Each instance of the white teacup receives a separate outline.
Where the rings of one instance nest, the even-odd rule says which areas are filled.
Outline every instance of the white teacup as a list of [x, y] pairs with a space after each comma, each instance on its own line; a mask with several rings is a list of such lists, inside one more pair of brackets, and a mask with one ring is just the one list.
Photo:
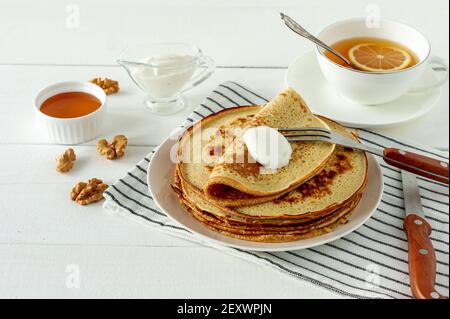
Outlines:
[[[442, 58], [431, 56], [431, 45], [427, 38], [414, 28], [399, 22], [384, 19], [380, 21], [379, 27], [373, 28], [368, 27], [365, 19], [359, 18], [335, 23], [325, 28], [317, 37], [330, 45], [342, 40], [358, 37], [365, 37], [382, 38], [399, 43], [415, 52], [420, 62], [413, 66], [403, 70], [391, 72], [365, 72], [344, 67], [332, 61], [326, 57], [322, 48], [317, 47], [316, 54], [321, 69], [325, 77], [339, 92], [345, 98], [358, 104], [371, 105], [383, 104], [395, 100], [409, 92], [421, 92], [441, 86], [448, 80], [448, 65]], [[431, 67], [437, 72], [445, 70], [445, 75], [434, 82], [418, 87], [416, 83], [426, 70]]]

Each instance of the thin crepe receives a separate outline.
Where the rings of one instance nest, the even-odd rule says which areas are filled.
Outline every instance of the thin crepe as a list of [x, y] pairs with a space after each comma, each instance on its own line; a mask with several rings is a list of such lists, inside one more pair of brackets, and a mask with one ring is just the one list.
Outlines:
[[[332, 156], [321, 171], [309, 180], [287, 193], [279, 197], [263, 203], [230, 207], [222, 205], [206, 196], [203, 190], [203, 186], [200, 182], [195, 186], [184, 178], [183, 174], [179, 173], [185, 197], [190, 201], [197, 203], [200, 209], [207, 211], [216, 215], [233, 216], [237, 220], [256, 220], [268, 223], [276, 223], [280, 220], [292, 220], [295, 224], [296, 220], [318, 218], [333, 210], [347, 205], [355, 195], [363, 191], [367, 182], [368, 161], [364, 152], [337, 146]], [[322, 118], [332, 130], [358, 142], [356, 137], [339, 124], [325, 118]], [[201, 181], [206, 182], [207, 177]]]
[[[253, 106], [232, 109], [220, 112], [206, 118], [185, 133], [180, 142], [179, 154], [181, 161], [179, 165], [181, 178], [196, 188], [203, 189], [206, 196], [211, 200], [222, 206], [233, 206], [252, 205], [269, 201], [278, 197], [292, 190], [322, 170], [327, 161], [333, 153], [336, 145], [320, 142], [292, 143], [293, 153], [289, 164], [273, 173], [265, 174], [261, 172], [261, 166], [248, 156], [245, 145], [242, 141], [242, 134], [246, 128], [264, 125], [276, 128], [309, 127], [318, 127], [329, 128], [326, 124], [312, 114], [300, 96], [291, 88], [278, 95], [264, 107], [260, 108]], [[240, 127], [238, 131], [228, 135], [229, 129], [235, 127]], [[211, 150], [221, 149], [218, 155], [216, 151], [211, 157]], [[210, 134], [213, 128], [218, 129], [219, 133]]]
[[310, 238], [315, 237], [329, 233], [340, 224], [346, 224], [354, 208], [354, 207], [343, 208], [337, 211], [336, 215], [331, 218], [308, 229], [293, 231], [271, 231], [245, 230], [228, 227], [222, 223], [214, 220], [214, 216], [205, 214], [194, 207], [186, 205], [186, 209], [198, 220], [207, 227], [214, 231], [227, 236], [243, 240], [261, 242], [283, 242]]

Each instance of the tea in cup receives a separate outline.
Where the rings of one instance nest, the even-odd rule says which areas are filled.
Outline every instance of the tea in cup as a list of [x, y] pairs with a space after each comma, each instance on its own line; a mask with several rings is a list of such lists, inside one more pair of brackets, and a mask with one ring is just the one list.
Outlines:
[[[448, 66], [442, 58], [431, 56], [431, 46], [427, 38], [417, 30], [400, 22], [382, 19], [379, 27], [375, 28], [368, 27], [365, 19], [353, 19], [333, 24], [323, 30], [318, 36], [322, 41], [330, 45], [352, 62], [351, 66], [319, 47], [316, 48], [316, 55], [323, 74], [330, 84], [335, 87], [343, 97], [355, 103], [367, 105], [375, 105], [387, 103], [395, 100], [409, 92], [423, 92], [443, 85], [448, 80]], [[445, 75], [440, 78], [433, 83], [418, 87], [416, 83], [428, 68], [438, 65], [436, 69], [445, 71]]]

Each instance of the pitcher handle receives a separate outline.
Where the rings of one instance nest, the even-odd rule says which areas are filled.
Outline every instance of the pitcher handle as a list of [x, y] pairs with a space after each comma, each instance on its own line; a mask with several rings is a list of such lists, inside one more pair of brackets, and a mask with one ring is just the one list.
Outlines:
[[198, 66], [199, 68], [203, 68], [205, 69], [191, 79], [189, 83], [182, 89], [181, 93], [183, 93], [191, 89], [200, 84], [206, 80], [211, 76], [215, 69], [215, 65], [214, 61], [211, 57], [207, 56], [203, 56], [199, 58]]

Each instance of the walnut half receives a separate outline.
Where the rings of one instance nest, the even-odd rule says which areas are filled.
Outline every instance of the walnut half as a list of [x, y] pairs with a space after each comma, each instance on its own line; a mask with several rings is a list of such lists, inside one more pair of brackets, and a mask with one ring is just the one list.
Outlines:
[[125, 152], [124, 151], [127, 145], [128, 141], [125, 135], [116, 135], [113, 140], [112, 143], [108, 143], [108, 141], [104, 139], [99, 140], [97, 143], [97, 149], [100, 155], [105, 156], [106, 156], [107, 159], [112, 160], [116, 158], [119, 158], [123, 156]]
[[96, 178], [92, 178], [87, 183], [81, 182], [74, 186], [71, 192], [71, 199], [81, 205], [86, 205], [102, 200], [104, 191], [109, 187], [101, 180]]
[[57, 161], [56, 171], [60, 173], [64, 173], [69, 171], [73, 168], [75, 160], [76, 160], [76, 155], [73, 149], [72, 148], [68, 148], [64, 153], [58, 157], [56, 161]]
[[98, 77], [100, 78], [95, 78], [90, 81], [92, 83], [97, 85], [102, 88], [107, 95], [111, 94], [116, 93], [119, 91], [119, 82], [111, 79], [105, 78]]

